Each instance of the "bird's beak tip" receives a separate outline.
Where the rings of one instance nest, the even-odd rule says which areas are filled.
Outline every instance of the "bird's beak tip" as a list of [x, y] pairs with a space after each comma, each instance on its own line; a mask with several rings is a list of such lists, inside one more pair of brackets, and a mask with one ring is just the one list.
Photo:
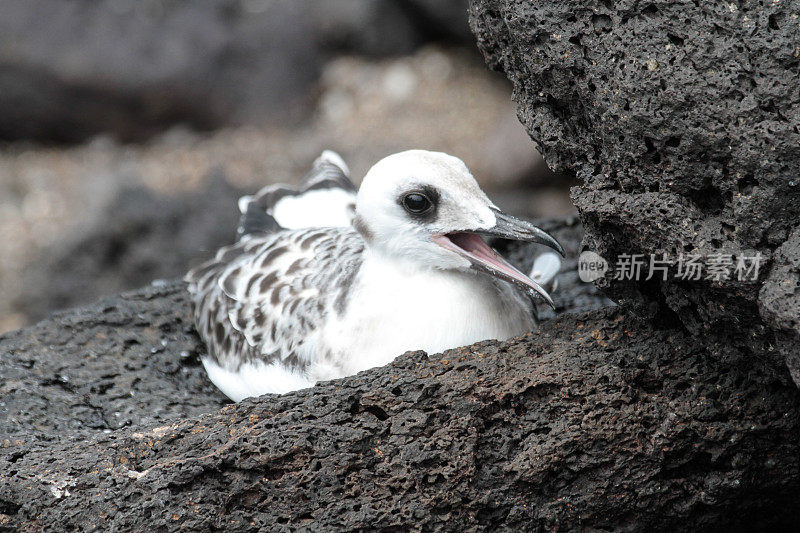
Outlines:
[[561, 244], [553, 237], [543, 230], [531, 223], [504, 213], [498, 209], [493, 208], [496, 220], [495, 225], [484, 232], [487, 236], [491, 236], [527, 242], [535, 242], [549, 247], [559, 253], [562, 257], [566, 257], [565, 251]]

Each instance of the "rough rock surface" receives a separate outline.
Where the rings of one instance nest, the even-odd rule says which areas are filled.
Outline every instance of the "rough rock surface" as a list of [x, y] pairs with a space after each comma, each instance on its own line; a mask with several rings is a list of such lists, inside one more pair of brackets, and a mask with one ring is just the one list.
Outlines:
[[472, 41], [466, 21], [467, 0], [454, 0], [444, 4], [422, 0], [411, 3], [397, 0], [332, 0], [310, 3], [287, 0], [217, 0], [200, 2], [160, 0], [129, 2], [115, 0], [60, 2], [41, 0], [3, 0], [0, 21], [0, 140], [32, 138], [73, 143], [106, 130], [125, 140], [138, 140], [179, 121], [199, 128], [305, 117], [323, 63], [335, 54], [348, 53], [379, 55], [408, 53], [429, 40]]
[[[800, 527], [796, 511], [800, 489], [800, 396], [786, 372], [777, 375], [766, 361], [729, 366], [712, 357], [685, 330], [654, 330], [613, 308], [549, 320], [536, 332], [504, 343], [490, 341], [428, 357], [419, 351], [405, 354], [390, 365], [286, 395], [261, 397], [200, 416], [225, 402], [202, 378], [199, 367], [181, 362], [180, 351], [202, 350], [188, 325], [186, 302], [177, 284], [143, 291], [0, 339], [5, 361], [29, 362], [20, 379], [36, 376], [40, 402], [27, 401], [33, 411], [45, 405], [37, 418], [23, 421], [36, 429], [21, 432], [20, 411], [10, 436], [0, 441], [0, 530], [284, 530], [303, 528], [318, 530], [390, 529], [403, 530], [624, 530], [628, 531], [789, 530]], [[47, 377], [61, 355], [69, 367], [77, 354], [85, 359], [84, 374], [72, 373], [67, 381]], [[104, 435], [97, 430], [118, 428], [113, 409], [135, 424]], [[3, 398], [32, 394], [12, 386]]]
[[[797, 362], [800, 342], [796, 237], [788, 238], [800, 219], [800, 86], [797, 82], [800, 62], [800, 4], [796, 2], [730, 2], [569, 0], [562, 2], [517, 2], [509, 0], [473, 0], [470, 17], [480, 47], [492, 69], [502, 70], [514, 84], [519, 117], [553, 169], [573, 171], [584, 183], [572, 193], [586, 230], [585, 244], [614, 265], [621, 254], [665, 255], [671, 269], [668, 279], [614, 280], [610, 272], [604, 280], [606, 293], [635, 312], [668, 324], [681, 323], [688, 331], [718, 346], [722, 358], [732, 346], [769, 359], [778, 338], [783, 338], [784, 356]], [[727, 256], [736, 267], [738, 259], [760, 253], [764, 259], [756, 283], [707, 279], [714, 256]], [[700, 280], [676, 280], [680, 255], [698, 255], [705, 269]]]
[[[347, 530], [378, 527], [419, 530], [572, 530], [580, 528], [643, 531], [797, 528], [800, 487], [800, 396], [786, 371], [777, 371], [769, 360], [743, 361], [741, 352], [722, 363], [683, 329], [656, 329], [613, 307], [544, 321], [538, 332], [505, 342], [490, 341], [428, 357], [420, 352], [406, 354], [387, 366], [283, 396], [266, 396], [222, 408], [228, 401], [207, 381], [198, 360], [204, 349], [191, 324], [185, 288], [181, 282], [166, 282], [74, 311], [0, 337], [0, 530], [287, 529]], [[565, 276], [561, 287], [573, 300], [558, 304], [562, 310], [584, 311], [606, 303], [593, 286]], [[574, 222], [541, 224], [557, 235], [574, 258], [580, 231]], [[522, 267], [531, 261], [529, 250], [507, 250]]]
[[786, 354], [789, 368], [795, 382], [800, 384], [800, 349], [796, 332], [800, 331], [800, 229], [796, 229], [791, 236], [776, 252], [775, 265], [761, 290], [759, 300], [760, 312], [767, 320], [779, 329], [776, 335], [776, 342], [782, 353]]
[[189, 298], [183, 283], [175, 281], [159, 283], [135, 292], [105, 299], [89, 307], [64, 312], [28, 328], [0, 336], [0, 447], [4, 439], [23, 439], [27, 442], [52, 440], [65, 435], [81, 438], [130, 426], [143, 427], [166, 423], [176, 418], [194, 416], [214, 410], [230, 402], [209, 381], [198, 357], [203, 345], [195, 332], [189, 309]]

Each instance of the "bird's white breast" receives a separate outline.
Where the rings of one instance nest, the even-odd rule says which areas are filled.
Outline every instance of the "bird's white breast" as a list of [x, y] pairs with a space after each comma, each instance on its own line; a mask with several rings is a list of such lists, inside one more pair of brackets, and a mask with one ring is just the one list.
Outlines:
[[487, 339], [505, 339], [532, 330], [535, 325], [526, 299], [512, 291], [500, 291], [489, 277], [470, 272], [457, 272], [415, 268], [407, 263], [384, 260], [367, 251], [356, 283], [352, 286], [346, 311], [342, 317], [328, 319], [322, 334], [323, 343], [331, 349], [331, 355], [312, 370], [309, 377], [315, 380], [330, 379], [388, 363], [404, 352], [418, 349], [433, 353]]

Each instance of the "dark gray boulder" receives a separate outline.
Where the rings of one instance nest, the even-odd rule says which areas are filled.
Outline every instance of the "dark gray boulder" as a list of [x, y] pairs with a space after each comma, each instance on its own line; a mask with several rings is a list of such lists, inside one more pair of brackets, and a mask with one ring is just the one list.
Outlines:
[[777, 375], [767, 360], [720, 362], [683, 329], [655, 329], [612, 307], [584, 314], [567, 314], [545, 322], [539, 331], [505, 342], [490, 341], [428, 357], [420, 352], [404, 354], [391, 365], [282, 396], [266, 396], [221, 408], [226, 400], [206, 382], [195, 357], [204, 349], [192, 330], [182, 284], [170, 283], [108, 300], [0, 338], [3, 399], [0, 408], [0, 530], [294, 530], [579, 530], [673, 531], [797, 529], [800, 525], [796, 511], [800, 492], [800, 396], [786, 372]]
[[467, 26], [467, 0], [445, 2], [386, 0], [329, 0], [325, 2], [298, 2], [294, 0], [122, 1], [118, 0], [54, 2], [46, 0], [3, 0], [0, 21], [0, 140], [35, 139], [73, 143], [106, 131], [123, 140], [139, 140], [179, 122], [202, 129], [229, 124], [248, 124], [303, 119], [309, 112], [317, 80], [325, 61], [340, 53], [376, 56], [409, 53], [426, 42], [444, 40], [458, 43], [473, 42]]
[[160, 195], [142, 186], [122, 188], [103, 210], [70, 231], [67, 238], [44, 250], [23, 275], [23, 285], [28, 289], [13, 305], [31, 321], [40, 320], [55, 311], [90, 303], [102, 297], [134, 289], [148, 284], [155, 279], [168, 279], [182, 276], [188, 269], [211, 256], [218, 249], [233, 242], [239, 215], [237, 200], [243, 193], [230, 185], [222, 174], [214, 174], [198, 191], [176, 195]]
[[[617, 1], [514, 2], [505, 0], [474, 0], [471, 5], [472, 26], [490, 67], [504, 72], [513, 83], [519, 116], [553, 170], [574, 172], [584, 183], [572, 193], [586, 231], [585, 245], [613, 264], [625, 253], [668, 258], [669, 279], [611, 279], [611, 269], [603, 282], [605, 292], [632, 311], [664, 324], [679, 324], [708, 343], [721, 358], [732, 348], [750, 353], [753, 358], [793, 359], [795, 369], [800, 348], [796, 238], [789, 239], [800, 219], [800, 47], [799, 4], [795, 2], [759, 2]], [[755, 282], [707, 279], [708, 267], [720, 257], [733, 262], [760, 254], [763, 260]], [[697, 255], [705, 269], [700, 280], [680, 280], [676, 276], [681, 255]], [[775, 355], [774, 346], [783, 347], [783, 355]]]
[[138, 291], [104, 299], [90, 306], [64, 312], [30, 327], [0, 336], [0, 445], [23, 438], [26, 442], [55, 440], [63, 436], [85, 438], [126, 427], [147, 427], [216, 410], [230, 402], [209, 381], [197, 355], [205, 353], [190, 316], [188, 294], [182, 282], [160, 282]]
[[[796, 511], [800, 489], [800, 396], [785, 369], [777, 372], [770, 359], [749, 360], [747, 354], [735, 351], [723, 362], [682, 328], [656, 328], [613, 306], [589, 312], [607, 302], [592, 285], [576, 281], [574, 260], [566, 263], [558, 309], [569, 312], [544, 322], [538, 331], [506, 342], [489, 341], [439, 354], [407, 353], [387, 366], [283, 396], [269, 395], [232, 405], [209, 383], [199, 362], [205, 348], [192, 327], [184, 283], [163, 282], [66, 313], [0, 338], [0, 531], [43, 530], [313, 529], [318, 530], [388, 529], [413, 530], [573, 530], [583, 528], [640, 531], [800, 528]], [[559, 238], [573, 258], [579, 245], [580, 226], [552, 221], [540, 223]], [[511, 248], [505, 251], [522, 267], [531, 262], [531, 249]]]
[[45, 0], [11, 0], [3, 3], [0, 32], [0, 139], [34, 138], [70, 142], [83, 139], [103, 131], [113, 132], [122, 140], [139, 139], [178, 121], [204, 129], [228, 122], [242, 122], [245, 117], [287, 117], [283, 110], [299, 109], [321, 65], [309, 19], [298, 3], [285, 1], [269, 2], [224, 0], [205, 2], [169, 2], [165, 1], [127, 2], [103, 1], [49, 2]]

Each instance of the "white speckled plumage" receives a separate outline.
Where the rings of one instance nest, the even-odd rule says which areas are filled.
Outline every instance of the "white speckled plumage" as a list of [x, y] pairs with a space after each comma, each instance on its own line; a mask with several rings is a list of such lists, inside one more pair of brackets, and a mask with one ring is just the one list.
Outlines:
[[[385, 158], [371, 169], [359, 190], [355, 209], [356, 194], [343, 161], [333, 152], [324, 152], [297, 191], [284, 186], [269, 187], [239, 202], [245, 219], [266, 214], [261, 231], [254, 231], [246, 219], [240, 227], [240, 241], [219, 251], [215, 258], [186, 275], [194, 305], [196, 324], [210, 351], [202, 361], [212, 381], [234, 401], [266, 393], [283, 393], [387, 363], [406, 350], [421, 349], [431, 353], [489, 338], [504, 339], [535, 328], [535, 315], [529, 295], [507, 281], [471, 268], [478, 262], [443, 248], [431, 236], [464, 230], [487, 231], [500, 226], [500, 213], [480, 189], [461, 161], [448, 155], [413, 150]], [[435, 189], [437, 201], [434, 218], [414, 217], [398, 199], [408, 191]], [[549, 283], [561, 264], [553, 253], [554, 259], [536, 260], [540, 271], [533, 273], [541, 283]]]

